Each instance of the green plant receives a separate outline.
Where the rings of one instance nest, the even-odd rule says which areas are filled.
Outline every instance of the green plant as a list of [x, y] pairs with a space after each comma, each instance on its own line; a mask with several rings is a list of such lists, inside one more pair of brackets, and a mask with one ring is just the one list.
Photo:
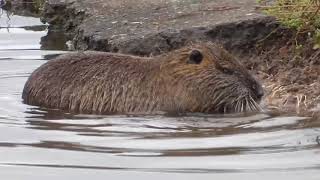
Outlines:
[[314, 49], [320, 49], [320, 29], [317, 29], [315, 32], [314, 40], [315, 42]]
[[[320, 0], [276, 0], [274, 4], [270, 6], [265, 6], [263, 7], [266, 13], [270, 15], [274, 16], [284, 25], [290, 28], [293, 28], [297, 30], [297, 37], [301, 34], [307, 34], [314, 39], [314, 44], [315, 42], [314, 48], [316, 49], [320, 48]], [[298, 42], [296, 42], [297, 47], [298, 46]], [[263, 1], [259, 1], [262, 3]]]
[[36, 10], [37, 8], [40, 12], [42, 10], [44, 3], [45, 0], [33, 0], [34, 6]]

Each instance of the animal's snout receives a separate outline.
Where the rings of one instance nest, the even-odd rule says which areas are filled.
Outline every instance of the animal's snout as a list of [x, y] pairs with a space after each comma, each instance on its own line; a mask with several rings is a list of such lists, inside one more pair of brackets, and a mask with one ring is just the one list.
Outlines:
[[260, 84], [256, 89], [256, 93], [257, 99], [261, 100], [260, 99], [264, 96], [264, 91], [262, 87], [261, 86]]

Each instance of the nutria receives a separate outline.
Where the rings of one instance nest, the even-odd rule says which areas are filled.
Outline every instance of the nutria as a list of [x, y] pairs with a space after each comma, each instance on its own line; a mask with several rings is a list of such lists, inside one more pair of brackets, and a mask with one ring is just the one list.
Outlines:
[[25, 103], [48, 108], [56, 108], [77, 113], [95, 113], [99, 114], [118, 113], [150, 113], [159, 111], [170, 112], [194, 112], [217, 113], [252, 111], [259, 109], [258, 103], [263, 95], [263, 90], [261, 86], [237, 60], [224, 49], [212, 43], [198, 43], [161, 55], [148, 58], [113, 53], [99, 52], [80, 52], [63, 55], [46, 63], [33, 72], [25, 84], [22, 97]]

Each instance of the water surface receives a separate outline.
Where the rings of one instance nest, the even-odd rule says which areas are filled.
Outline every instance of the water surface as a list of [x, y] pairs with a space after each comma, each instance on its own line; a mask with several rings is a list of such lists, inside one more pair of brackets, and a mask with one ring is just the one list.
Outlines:
[[[170, 179], [257, 179], [261, 180], [280, 179], [300, 180], [305, 179], [320, 180], [320, 120], [315, 118], [300, 117], [275, 116], [264, 113], [259, 114], [218, 116], [199, 114], [193, 114], [176, 117], [170, 117], [162, 115], [147, 116], [121, 115], [114, 116], [74, 115], [52, 110], [48, 111], [21, 103], [21, 93], [25, 82], [32, 71], [50, 59], [52, 55], [64, 53], [60, 51], [41, 50], [40, 39], [47, 34], [47, 30], [31, 30], [25, 26], [43, 26], [39, 19], [11, 15], [10, 19], [3, 13], [0, 19], [0, 171], [1, 179], [13, 180], [58, 179], [76, 179], [80, 180], [95, 179]], [[49, 44], [55, 44], [54, 38]]]

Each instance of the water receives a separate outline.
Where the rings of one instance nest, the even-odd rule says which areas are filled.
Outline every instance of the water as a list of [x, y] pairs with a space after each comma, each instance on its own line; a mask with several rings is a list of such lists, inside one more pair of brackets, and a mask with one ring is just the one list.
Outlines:
[[[121, 115], [115, 116], [73, 115], [56, 111], [47, 111], [21, 103], [21, 94], [24, 84], [31, 72], [56, 54], [65, 53], [61, 51], [40, 50], [40, 39], [47, 34], [46, 30], [38, 31], [26, 30], [25, 26], [41, 26], [39, 19], [16, 16], [11, 16], [10, 22], [4, 14], [0, 17], [0, 27], [11, 27], [0, 29], [0, 177], [7, 180], [64, 179], [76, 179], [80, 180], [95, 179], [175, 179], [257, 179], [262, 180], [279, 179], [302, 180], [320, 179], [320, 120], [316, 118], [279, 116], [264, 114], [218, 116], [198, 114], [176, 117], [169, 117], [160, 115], [150, 116]], [[55, 44], [55, 40], [48, 44]]]

